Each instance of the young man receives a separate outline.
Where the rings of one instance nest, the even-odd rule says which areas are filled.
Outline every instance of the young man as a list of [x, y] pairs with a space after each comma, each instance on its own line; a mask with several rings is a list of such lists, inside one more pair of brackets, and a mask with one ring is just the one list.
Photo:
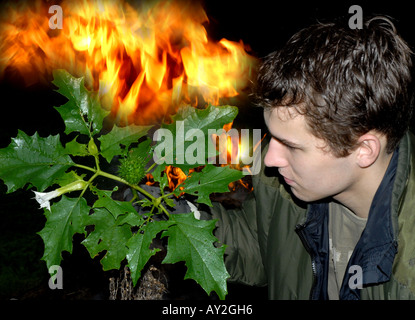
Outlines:
[[225, 263], [233, 281], [254, 285], [268, 285], [269, 299], [415, 299], [415, 139], [408, 131], [411, 114], [411, 50], [397, 33], [391, 21], [380, 16], [367, 20], [362, 30], [335, 23], [314, 25], [295, 34], [282, 49], [268, 56], [259, 70], [257, 94], [260, 106], [264, 106], [265, 122], [269, 130], [270, 141], [263, 153], [265, 165], [259, 175], [253, 177], [254, 190], [251, 198], [244, 203], [242, 210], [226, 210], [219, 204], [214, 204], [213, 217], [219, 220], [216, 235], [220, 241], [228, 245]]

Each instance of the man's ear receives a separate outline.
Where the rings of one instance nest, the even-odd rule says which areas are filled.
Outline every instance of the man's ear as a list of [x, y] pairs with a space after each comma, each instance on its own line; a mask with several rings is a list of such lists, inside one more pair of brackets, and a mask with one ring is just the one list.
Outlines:
[[366, 133], [359, 138], [357, 142], [358, 147], [355, 151], [357, 164], [362, 168], [366, 168], [371, 166], [375, 162], [379, 156], [382, 147], [381, 142], [379, 138], [376, 134], [370, 133]]

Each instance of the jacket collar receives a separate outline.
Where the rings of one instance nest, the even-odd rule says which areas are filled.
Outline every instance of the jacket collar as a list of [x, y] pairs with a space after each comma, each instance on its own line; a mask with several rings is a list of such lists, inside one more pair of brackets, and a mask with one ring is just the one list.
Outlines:
[[406, 193], [411, 167], [413, 167], [413, 161], [415, 160], [412, 155], [412, 147], [411, 138], [412, 134], [408, 132], [401, 141], [399, 148], [399, 157], [397, 166], [396, 171], [396, 175], [392, 191], [391, 210], [392, 222], [395, 238], [397, 241], [399, 227], [398, 226], [398, 217], [404, 196]]
[[393, 195], [392, 191], [395, 185], [395, 180], [399, 156], [399, 151], [395, 150], [387, 170], [377, 191], [372, 202], [366, 226], [355, 248], [347, 266], [345, 275], [340, 292], [340, 297], [344, 299], [356, 298], [360, 298], [359, 286], [351, 286], [357, 288], [352, 288], [349, 284], [351, 277], [356, 276], [354, 272], [348, 274], [347, 270], [357, 270], [354, 268], [350, 269], [351, 266], [360, 267], [362, 271], [361, 281], [363, 286], [367, 285], [380, 283], [388, 281], [392, 272], [392, 267], [394, 258], [397, 251], [397, 243], [392, 220], [392, 206], [391, 206]]

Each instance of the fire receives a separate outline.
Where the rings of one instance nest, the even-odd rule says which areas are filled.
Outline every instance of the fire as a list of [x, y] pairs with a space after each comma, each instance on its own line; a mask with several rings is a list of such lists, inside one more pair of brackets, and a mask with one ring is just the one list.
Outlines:
[[[236, 128], [232, 128], [233, 122], [223, 125], [223, 131], [218, 141], [218, 137], [216, 134], [212, 135], [212, 139], [216, 145], [216, 148], [219, 153], [219, 163], [223, 165], [228, 165], [237, 169], [241, 169], [240, 163], [242, 155], [250, 153], [250, 147], [249, 142], [241, 140], [240, 134]], [[225, 144], [219, 142], [225, 138]], [[258, 147], [254, 146], [253, 151]]]
[[167, 166], [165, 170], [168, 180], [168, 185], [170, 190], [173, 190], [178, 186], [184, 181], [188, 178], [187, 177], [186, 175], [180, 168], [171, 166]]
[[29, 85], [49, 76], [54, 68], [62, 68], [77, 76], [85, 76], [85, 83], [90, 89], [98, 90], [104, 107], [111, 110], [114, 120], [123, 123], [149, 124], [157, 122], [176, 111], [180, 104], [219, 104], [220, 99], [237, 96], [247, 85], [256, 60], [247, 53], [245, 45], [241, 42], [234, 42], [223, 39], [217, 42], [210, 39], [204, 26], [209, 20], [201, 5], [193, 1], [169, 1], [147, 2], [135, 8], [125, 1], [76, 1], [64, 0], [60, 3], [63, 13], [63, 28], [52, 30], [49, 26], [49, 3], [39, 0], [21, 5], [13, 5], [3, 8], [3, 14], [0, 19], [0, 73], [6, 69], [18, 71]]
[[[239, 139], [234, 139], [230, 136], [227, 136], [227, 142], [223, 149], [217, 146], [219, 153], [219, 158], [223, 157], [222, 161], [226, 161], [221, 165], [225, 165], [238, 170], [246, 167], [249, 172], [249, 166], [244, 166], [239, 163], [232, 163], [235, 158], [239, 161], [242, 154], [246, 153], [250, 153], [252, 148], [252, 154], [260, 145], [260, 144], [265, 137], [265, 134], [261, 140], [256, 143], [255, 146], [251, 147]], [[170, 191], [175, 190], [178, 186], [180, 190], [184, 188], [180, 186], [188, 177], [181, 168], [168, 165], [170, 166], [166, 166], [165, 172], [168, 182], [168, 187]], [[240, 186], [249, 191], [253, 190], [252, 184], [244, 179], [241, 179], [236, 182], [230, 182], [229, 187], [230, 191], [235, 191]], [[147, 174], [147, 185], [154, 185], [154, 180], [151, 174]], [[199, 171], [203, 169], [204, 166], [200, 166], [193, 169], [189, 169], [189, 176], [195, 171]], [[223, 126], [225, 131], [231, 130], [233, 122]], [[222, 134], [226, 136], [226, 133]], [[211, 138], [215, 139], [217, 138], [213, 137]]]

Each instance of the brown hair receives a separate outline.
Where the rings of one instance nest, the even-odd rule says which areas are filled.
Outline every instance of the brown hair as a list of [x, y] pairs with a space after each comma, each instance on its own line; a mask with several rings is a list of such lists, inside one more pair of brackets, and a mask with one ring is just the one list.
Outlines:
[[300, 105], [299, 112], [305, 116], [307, 124], [315, 136], [324, 139], [333, 154], [338, 157], [347, 156], [354, 147], [359, 137], [371, 130], [375, 130], [385, 135], [387, 139], [387, 153], [393, 152], [408, 129], [411, 115], [411, 73], [412, 65], [411, 58], [412, 52], [403, 39], [398, 35], [392, 22], [384, 17], [375, 17], [365, 22], [363, 29], [351, 29], [338, 23], [316, 24], [300, 31], [291, 38], [284, 48], [268, 55], [259, 70], [256, 94], [259, 104], [265, 107], [275, 107]]

